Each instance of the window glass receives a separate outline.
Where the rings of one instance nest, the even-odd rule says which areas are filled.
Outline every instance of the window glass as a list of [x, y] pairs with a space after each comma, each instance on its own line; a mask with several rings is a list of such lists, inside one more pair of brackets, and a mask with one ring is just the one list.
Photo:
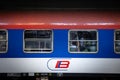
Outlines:
[[7, 36], [7, 31], [5, 30], [0, 30], [0, 53], [3, 53], [7, 51], [7, 44], [8, 46], [7, 41], [8, 43]]
[[50, 52], [54, 49], [52, 49], [53, 44], [52, 46], [53, 42], [53, 35], [52, 30], [25, 30], [24, 35], [24, 51], [29, 52], [41, 52], [39, 53], [44, 52]]
[[75, 53], [73, 52], [78, 53], [84, 53], [97, 52], [98, 46], [97, 31], [95, 30], [70, 30], [69, 33], [69, 51]]
[[114, 43], [115, 47], [115, 51], [116, 53], [120, 53], [120, 30], [116, 30], [115, 33], [115, 43], [114, 41], [115, 45]]

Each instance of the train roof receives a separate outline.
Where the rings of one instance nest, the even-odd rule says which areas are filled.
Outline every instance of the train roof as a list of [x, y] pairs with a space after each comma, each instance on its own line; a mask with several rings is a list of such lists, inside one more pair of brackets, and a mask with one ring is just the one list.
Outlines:
[[59, 26], [63, 25], [64, 26], [86, 26], [84, 25], [91, 26], [99, 26], [97, 25], [102, 26], [100, 25], [105, 26], [107, 25], [112, 26], [113, 26], [114, 24], [115, 28], [120, 28], [119, 26], [120, 24], [120, 11], [94, 11], [88, 10], [90, 11], [84, 10], [61, 10], [63, 11], [55, 10], [49, 10], [47, 11], [44, 10], [40, 11], [1, 11], [0, 14], [0, 28], [2, 28], [2, 26], [9, 25], [14, 25], [12, 26], [19, 25], [27, 25], [25, 26], [31, 25], [35, 26], [36, 25], [43, 25], [43, 26], [47, 25], [47, 28], [49, 24], [49, 27], [53, 25]]

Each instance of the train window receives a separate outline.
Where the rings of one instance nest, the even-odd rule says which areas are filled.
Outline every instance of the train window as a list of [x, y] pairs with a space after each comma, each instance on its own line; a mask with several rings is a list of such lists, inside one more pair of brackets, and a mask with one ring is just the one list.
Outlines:
[[52, 52], [53, 48], [53, 34], [52, 30], [25, 30], [24, 33], [24, 51], [26, 52], [30, 52], [28, 53], [32, 52], [43, 53], [48, 53]]
[[8, 51], [7, 50], [8, 44], [7, 45], [8, 41], [7, 32], [6, 30], [0, 30], [0, 53], [4, 53]]
[[120, 30], [116, 30], [114, 36], [114, 49], [116, 53], [120, 53]]
[[69, 33], [69, 42], [68, 40], [69, 52], [72, 53], [96, 53], [98, 50], [98, 34], [97, 30], [70, 30]]

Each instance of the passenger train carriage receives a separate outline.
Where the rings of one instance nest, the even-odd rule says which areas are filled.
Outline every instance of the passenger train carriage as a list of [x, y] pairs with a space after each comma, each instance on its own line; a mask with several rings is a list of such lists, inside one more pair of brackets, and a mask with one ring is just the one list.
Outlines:
[[85, 10], [81, 11], [73, 10], [61, 11], [57, 10], [47, 11], [41, 10], [43, 11], [6, 11], [0, 12], [0, 73], [91, 73], [104, 73], [108, 74], [110, 73], [115, 74], [119, 74], [120, 72], [120, 12], [118, 11], [89, 11]]

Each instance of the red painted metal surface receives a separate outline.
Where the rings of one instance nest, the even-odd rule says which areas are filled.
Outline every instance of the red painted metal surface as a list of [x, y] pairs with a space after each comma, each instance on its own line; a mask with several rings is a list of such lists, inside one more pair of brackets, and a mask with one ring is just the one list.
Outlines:
[[75, 29], [73, 28], [82, 29], [88, 29], [86, 28], [93, 29], [119, 29], [120, 27], [120, 11], [86, 11], [88, 10], [79, 11], [75, 10], [71, 11], [70, 10], [66, 11], [59, 11], [55, 10], [57, 11], [12, 11], [6, 12], [8, 11], [0, 12], [0, 29]]
[[52, 25], [6, 25], [4, 26], [3, 24], [1, 27], [0, 25], [0, 29], [120, 29], [120, 25], [111, 25], [107, 26], [109, 25], [102, 26], [98, 25], [92, 26], [93, 25], [89, 26], [87, 25], [85, 26], [81, 26], [83, 25], [79, 26], [81, 25], [77, 26], [71, 26], [73, 25], [69, 26], [60, 25], [62, 26]]

